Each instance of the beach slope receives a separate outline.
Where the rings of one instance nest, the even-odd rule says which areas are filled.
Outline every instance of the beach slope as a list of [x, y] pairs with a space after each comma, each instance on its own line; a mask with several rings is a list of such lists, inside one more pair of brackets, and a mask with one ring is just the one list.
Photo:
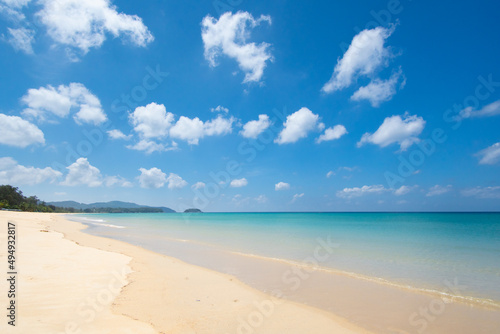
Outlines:
[[[123, 242], [89, 235], [81, 232], [85, 225], [66, 220], [63, 216], [55, 214], [9, 212], [1, 211], [0, 216], [0, 244], [3, 248], [0, 252], [0, 262], [7, 269], [7, 222], [16, 224], [16, 264], [17, 268], [16, 327], [8, 325], [6, 317], [0, 324], [0, 332], [5, 333], [211, 333], [367, 333], [364, 330], [328, 313], [311, 307], [277, 298], [279, 293], [272, 296], [246, 286], [234, 277], [191, 265]], [[0, 286], [2, 305], [8, 305], [7, 292], [9, 288], [7, 281], [3, 279]]]

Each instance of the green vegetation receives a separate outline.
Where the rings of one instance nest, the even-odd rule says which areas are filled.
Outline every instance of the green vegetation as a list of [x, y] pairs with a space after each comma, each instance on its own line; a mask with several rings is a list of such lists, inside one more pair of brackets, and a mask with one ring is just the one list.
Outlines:
[[15, 187], [8, 185], [0, 185], [0, 209], [15, 210], [33, 212], [46, 212], [69, 213], [159, 213], [164, 212], [164, 208], [142, 207], [127, 208], [105, 207], [94, 207], [82, 209], [78, 209], [73, 207], [61, 207], [46, 203], [35, 196], [25, 197], [22, 192], [22, 191]]
[[35, 196], [25, 197], [22, 192], [16, 187], [8, 185], [0, 185], [0, 209], [5, 209], [25, 211], [34, 212], [64, 212], [62, 211], [58, 211], [59, 208], [52, 205], [48, 205], [44, 202], [40, 200]]

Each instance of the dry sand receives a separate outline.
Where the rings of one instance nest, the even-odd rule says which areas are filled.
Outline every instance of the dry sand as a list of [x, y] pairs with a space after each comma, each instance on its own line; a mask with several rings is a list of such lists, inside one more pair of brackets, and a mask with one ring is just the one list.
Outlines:
[[[367, 333], [366, 331], [324, 311], [268, 295], [247, 286], [231, 276], [198, 267], [119, 241], [88, 235], [80, 231], [85, 225], [65, 220], [62, 215], [12, 212], [1, 211], [0, 216], [0, 259], [1, 268], [7, 268], [6, 246], [8, 222], [15, 222], [17, 226], [17, 266], [18, 274], [16, 327], [9, 326], [4, 315], [0, 325], [0, 333], [160, 333], [208, 333], [212, 334], [237, 333], [316, 333]], [[1, 304], [6, 313], [8, 282], [2, 278], [0, 286]]]

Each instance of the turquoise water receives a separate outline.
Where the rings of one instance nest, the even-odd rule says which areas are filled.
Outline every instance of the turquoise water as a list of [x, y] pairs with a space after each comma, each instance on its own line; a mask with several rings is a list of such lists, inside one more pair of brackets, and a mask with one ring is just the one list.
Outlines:
[[[173, 241], [183, 245], [184, 249], [195, 249], [203, 257], [203, 247], [276, 261], [287, 261], [312, 264], [318, 269], [338, 271], [394, 285], [474, 298], [500, 305], [500, 213], [203, 213], [199, 214], [102, 214], [80, 215], [79, 219], [89, 226], [88, 233], [119, 239], [170, 255], [183, 258], [171, 246]], [[315, 250], [326, 243], [332, 251], [328, 256], [318, 255]], [[450, 282], [459, 283], [460, 289], [450, 289]]]

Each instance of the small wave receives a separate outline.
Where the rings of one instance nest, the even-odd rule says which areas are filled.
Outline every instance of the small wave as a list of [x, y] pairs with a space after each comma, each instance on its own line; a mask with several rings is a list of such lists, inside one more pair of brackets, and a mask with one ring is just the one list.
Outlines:
[[459, 295], [437, 290], [424, 288], [420, 288], [413, 286], [399, 283], [378, 277], [374, 277], [336, 269], [303, 262], [265, 256], [253, 254], [237, 252], [233, 251], [232, 254], [248, 257], [278, 262], [289, 265], [303, 268], [304, 269], [314, 271], [322, 271], [327, 273], [340, 275], [390, 286], [397, 288], [425, 294], [432, 295], [441, 299], [446, 303], [449, 302], [457, 302], [484, 307], [490, 309], [500, 310], [500, 302], [491, 299], [481, 298], [469, 296]]
[[109, 227], [111, 228], [115, 228], [122, 229], [127, 227], [124, 226], [110, 224], [106, 224], [94, 222], [91, 223], [91, 224], [99, 226]]
[[94, 219], [84, 218], [80, 218], [83, 220], [91, 222], [96, 222], [101, 223], [106, 222], [105, 220], [101, 219]]

